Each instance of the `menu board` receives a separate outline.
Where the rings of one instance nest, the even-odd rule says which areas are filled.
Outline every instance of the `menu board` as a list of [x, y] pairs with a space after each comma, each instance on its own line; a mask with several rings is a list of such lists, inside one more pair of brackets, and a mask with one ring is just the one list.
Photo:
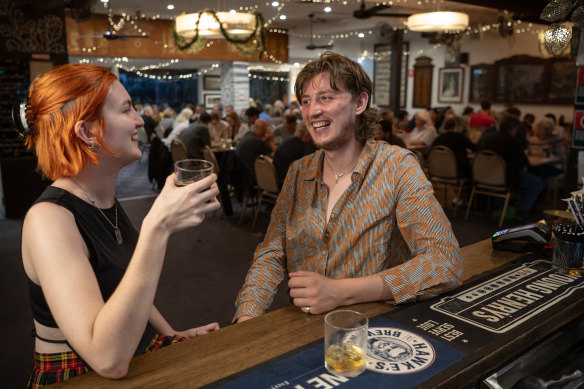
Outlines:
[[26, 97], [29, 84], [29, 70], [28, 61], [0, 61], [0, 156], [5, 157], [18, 156], [28, 153], [23, 141], [19, 136], [18, 132], [13, 128], [11, 121], [11, 113], [13, 104], [16, 99], [20, 97]]

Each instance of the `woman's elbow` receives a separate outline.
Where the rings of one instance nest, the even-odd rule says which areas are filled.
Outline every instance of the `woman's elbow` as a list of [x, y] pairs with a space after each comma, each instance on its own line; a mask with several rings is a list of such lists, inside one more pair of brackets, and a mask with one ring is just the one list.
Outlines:
[[109, 361], [103, 361], [103, 363], [97, 366], [92, 366], [96, 373], [106, 378], [115, 379], [119, 379], [124, 377], [127, 375], [129, 368], [129, 361], [118, 361], [113, 360]]

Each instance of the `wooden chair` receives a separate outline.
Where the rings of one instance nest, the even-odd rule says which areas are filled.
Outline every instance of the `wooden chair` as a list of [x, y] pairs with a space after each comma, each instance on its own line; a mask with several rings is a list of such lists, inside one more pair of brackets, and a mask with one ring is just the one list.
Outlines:
[[218, 162], [214, 153], [208, 145], [206, 145], [203, 149], [203, 151], [204, 159], [209, 162], [213, 163], [214, 167], [213, 172], [218, 175], [219, 175], [219, 166]]
[[275, 169], [271, 161], [262, 155], [261, 155], [254, 161], [254, 166], [259, 193], [258, 204], [256, 208], [252, 224], [252, 229], [254, 228], [261, 206], [262, 202], [268, 202], [274, 204], [276, 203], [280, 189], [278, 185], [277, 177]]
[[463, 188], [470, 180], [467, 178], [463, 178], [459, 176], [458, 166], [456, 156], [452, 150], [445, 146], [436, 146], [428, 153], [428, 177], [431, 182], [440, 185], [444, 188], [444, 201], [447, 205], [448, 191], [448, 187], [454, 187], [456, 190], [456, 199], [454, 207], [453, 217], [456, 217], [458, 206], [460, 201]]
[[475, 194], [481, 194], [493, 197], [504, 198], [505, 200], [498, 227], [502, 226], [511, 195], [511, 191], [507, 183], [506, 176], [506, 164], [503, 158], [498, 154], [490, 150], [483, 150], [478, 153], [473, 162], [472, 168], [473, 176], [473, 185], [465, 217], [467, 221]]
[[188, 157], [187, 149], [183, 142], [182, 141], [178, 139], [174, 139], [171, 144], [170, 150], [171, 152], [173, 163], [180, 160], [187, 159]]

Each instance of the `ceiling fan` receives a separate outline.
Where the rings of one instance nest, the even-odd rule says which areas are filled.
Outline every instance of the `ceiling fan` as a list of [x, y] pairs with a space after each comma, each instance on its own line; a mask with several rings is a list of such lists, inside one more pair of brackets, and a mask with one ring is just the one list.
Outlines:
[[80, 36], [80, 38], [103, 38], [109, 40], [125, 40], [129, 38], [149, 38], [149, 35], [142, 35], [122, 34], [118, 34], [113, 28], [111, 24], [111, 17], [110, 19], [111, 11], [111, 1], [107, 1], [108, 13], [108, 22], [110, 25], [107, 31], [102, 34], [98, 34], [89, 36]]
[[392, 17], [406, 17], [411, 16], [406, 14], [390, 13], [379, 13], [379, 12], [392, 7], [389, 5], [383, 4], [379, 4], [372, 7], [366, 10], [365, 4], [365, 0], [361, 0], [360, 8], [353, 12], [353, 16], [358, 19], [367, 19], [373, 16]]
[[313, 20], [314, 14], [309, 14], [310, 22], [310, 39], [309, 43], [306, 47], [307, 50], [324, 49], [332, 49], [333, 45], [332, 44], [322, 45], [315, 45], [313, 42]]

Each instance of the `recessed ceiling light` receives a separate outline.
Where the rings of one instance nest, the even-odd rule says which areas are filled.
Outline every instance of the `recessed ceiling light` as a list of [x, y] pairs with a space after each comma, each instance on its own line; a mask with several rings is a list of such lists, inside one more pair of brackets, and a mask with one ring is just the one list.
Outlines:
[[228, 12], [231, 14], [232, 14], [232, 15], [237, 13], [238, 12], [234, 9], [232, 9]]
[[324, 12], [328, 12], [327, 13], [331, 12], [332, 8], [331, 10], [331, 7], [328, 7], [328, 6], [324, 8]]
[[274, 7], [278, 7], [279, 6], [279, 2], [275, 1], [274, 1], [270, 4]]
[[286, 15], [280, 15], [280, 20], [286, 20], [287, 16], [286, 18]]
[[359, 38], [363, 38], [365, 36], [364, 33], [360, 32], [358, 35]]
[[176, 7], [172, 4], [168, 4], [170, 5], [167, 5], [167, 9], [170, 10], [172, 10]]

